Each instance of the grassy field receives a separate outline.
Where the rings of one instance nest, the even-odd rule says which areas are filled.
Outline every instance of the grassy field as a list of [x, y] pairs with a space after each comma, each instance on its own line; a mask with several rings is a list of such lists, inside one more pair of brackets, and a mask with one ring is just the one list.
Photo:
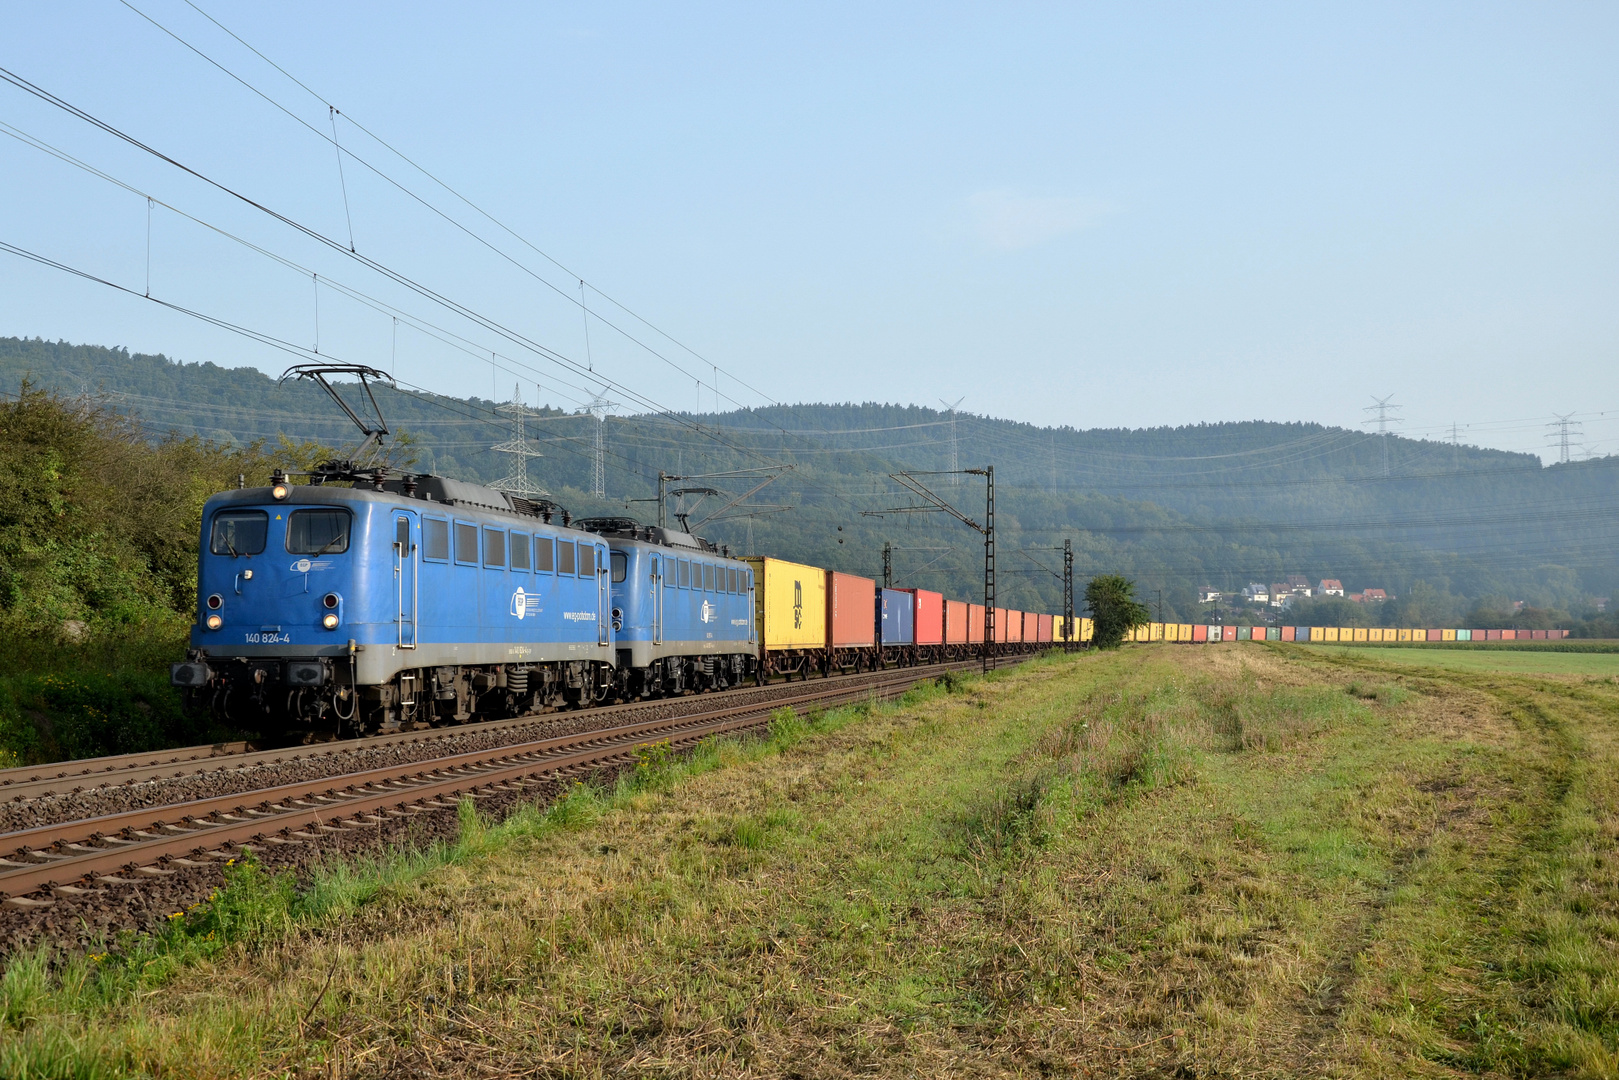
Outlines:
[[[1377, 660], [1400, 665], [1433, 665], [1475, 672], [1494, 672], [1520, 674], [1551, 674], [1619, 676], [1619, 653], [1567, 652], [1528, 649], [1519, 651], [1487, 651], [1393, 648], [1378, 646], [1375, 655]], [[1363, 654], [1370, 651], [1363, 646], [1306, 645], [1300, 647], [1327, 652]]]
[[615, 792], [578, 791], [559, 806], [488, 828], [468, 812], [460, 844], [365, 873], [334, 871], [300, 892], [245, 869], [217, 904], [177, 918], [165, 936], [103, 959], [16, 959], [0, 982], [0, 1076], [863, 1076], [976, 1075], [1306, 1076], [1613, 1075], [1619, 1072], [1619, 727], [1619, 690], [1610, 679], [1526, 676], [1403, 663], [1388, 651], [1136, 646], [1109, 655], [1057, 658], [915, 694], [903, 704], [778, 720], [767, 742], [713, 745], [686, 764], [652, 752]]

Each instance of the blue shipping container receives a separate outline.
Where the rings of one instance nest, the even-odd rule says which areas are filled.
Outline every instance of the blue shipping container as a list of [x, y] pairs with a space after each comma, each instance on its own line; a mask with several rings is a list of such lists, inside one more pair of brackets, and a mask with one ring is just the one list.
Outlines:
[[914, 595], [910, 592], [884, 588], [878, 591], [877, 604], [877, 627], [879, 643], [883, 646], [909, 645], [914, 643]]

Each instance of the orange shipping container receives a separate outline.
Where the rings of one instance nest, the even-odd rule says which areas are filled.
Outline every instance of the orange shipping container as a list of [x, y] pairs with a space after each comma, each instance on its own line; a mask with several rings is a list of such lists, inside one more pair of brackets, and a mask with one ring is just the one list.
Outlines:
[[1023, 641], [1023, 613], [1016, 609], [1007, 609], [1007, 632], [1005, 640], [1010, 643], [1018, 643]]
[[968, 613], [966, 625], [969, 643], [983, 643], [985, 639], [985, 609], [982, 605], [967, 603]]
[[1054, 630], [1054, 617], [1050, 615], [1039, 615], [1038, 620], [1037, 640], [1043, 643], [1049, 643], [1055, 641]]
[[919, 589], [906, 590], [914, 594], [915, 632], [915, 644], [920, 646], [941, 644], [944, 640], [944, 601], [941, 593]]
[[872, 647], [875, 642], [876, 580], [834, 571], [827, 571], [826, 603], [827, 637], [828, 648]]
[[948, 600], [944, 602], [944, 612], [945, 644], [963, 644], [969, 640], [968, 634], [969, 604], [963, 601]]
[[1023, 612], [1023, 618], [1021, 640], [1027, 642], [1037, 642], [1041, 640], [1039, 633], [1039, 623], [1040, 617], [1037, 613], [1029, 612]]

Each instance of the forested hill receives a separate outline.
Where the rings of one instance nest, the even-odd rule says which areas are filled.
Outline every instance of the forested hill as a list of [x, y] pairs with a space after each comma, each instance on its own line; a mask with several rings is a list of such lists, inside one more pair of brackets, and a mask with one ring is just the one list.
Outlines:
[[[1404, 594], [1421, 582], [1440, 606], [1497, 596], [1568, 608], [1619, 589], [1619, 562], [1611, 538], [1619, 508], [1614, 457], [1545, 468], [1532, 456], [1298, 423], [1251, 422], [1137, 430], [1048, 428], [918, 407], [809, 403], [721, 414], [609, 417], [602, 426], [607, 501], [590, 499], [596, 419], [550, 407], [528, 421], [528, 436], [546, 456], [529, 464], [530, 474], [577, 512], [654, 513], [649, 502], [659, 470], [690, 475], [790, 464], [792, 471], [748, 501], [791, 510], [709, 521], [700, 530], [724, 543], [876, 574], [884, 541], [891, 542], [900, 582], [969, 592], [982, 577], [978, 535], [939, 515], [863, 515], [915, 502], [887, 476], [899, 470], [930, 471], [993, 464], [996, 470], [1004, 598], [1014, 604], [1056, 606], [1056, 548], [1071, 537], [1080, 575], [1121, 569], [1163, 594], [1166, 612], [1190, 617], [1198, 584], [1231, 590], [1295, 573]], [[150, 432], [241, 442], [278, 437], [352, 445], [355, 431], [310, 383], [280, 384], [260, 372], [96, 347], [0, 338], [0, 392], [15, 393], [24, 378], [71, 395], [92, 394], [140, 418]], [[487, 482], [506, 474], [511, 460], [488, 449], [512, 435], [488, 399], [427, 397], [384, 390], [378, 398], [392, 426], [414, 440], [415, 468]], [[924, 478], [969, 512], [982, 513], [982, 480]], [[734, 477], [692, 482], [740, 493], [754, 481]], [[694, 523], [717, 506], [712, 498], [692, 510]]]

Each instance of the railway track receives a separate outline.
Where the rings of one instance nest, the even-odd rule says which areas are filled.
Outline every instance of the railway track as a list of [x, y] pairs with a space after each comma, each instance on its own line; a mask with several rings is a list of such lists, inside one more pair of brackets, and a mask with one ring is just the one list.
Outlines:
[[[258, 750], [245, 740], [0, 769], [0, 804], [127, 785], [325, 757], [355, 751], [371, 751], [403, 746], [417, 746], [445, 738], [476, 737], [532, 727], [538, 723], [600, 719], [605, 722], [624, 722], [641, 716], [660, 718], [702, 708], [706, 702], [718, 699], [766, 700], [792, 692], [793, 683], [781, 682], [760, 687], [745, 686], [708, 694], [634, 702], [563, 712], [536, 713], [521, 717], [384, 735]], [[925, 679], [932, 672], [974, 666], [975, 660], [902, 669]], [[871, 673], [834, 676], [823, 682], [829, 686], [872, 678]]]
[[[648, 716], [645, 702], [599, 710], [608, 725], [577, 733], [518, 742], [419, 761], [47, 825], [0, 835], [0, 890], [5, 908], [27, 911], [53, 907], [63, 899], [89, 904], [189, 870], [212, 867], [250, 852], [316, 846], [326, 838], [385, 833], [389, 826], [416, 816], [453, 809], [461, 798], [506, 799], [635, 759], [636, 752], [654, 742], [685, 750], [705, 739], [759, 727], [780, 707], [827, 707], [872, 698], [887, 699], [946, 671], [976, 667], [976, 660], [762, 688], [674, 701], [698, 706], [676, 715]], [[133, 776], [144, 770], [218, 766], [218, 759], [199, 754], [80, 773], [84, 776]], [[525, 722], [520, 719], [475, 726], [511, 728]], [[64, 777], [34, 777], [22, 782], [35, 784]]]

